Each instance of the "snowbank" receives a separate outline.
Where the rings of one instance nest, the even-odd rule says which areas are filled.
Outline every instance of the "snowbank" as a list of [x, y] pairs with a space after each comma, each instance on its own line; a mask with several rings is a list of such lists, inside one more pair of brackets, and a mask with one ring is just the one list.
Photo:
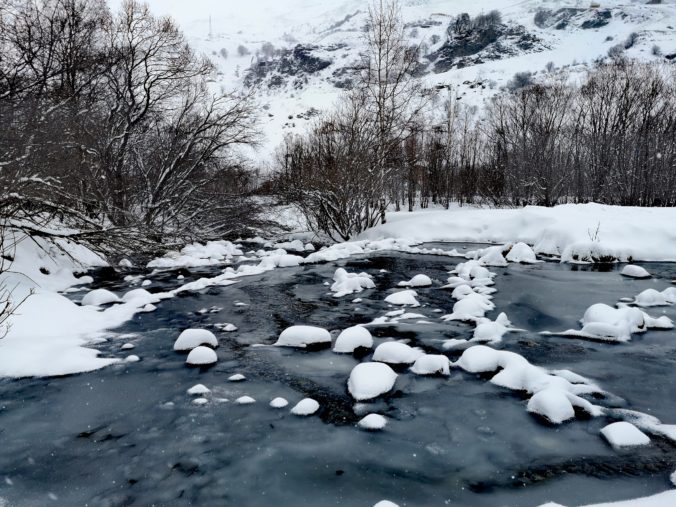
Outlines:
[[522, 242], [533, 246], [534, 253], [561, 256], [573, 260], [576, 255], [579, 260], [591, 254], [610, 255], [614, 257], [645, 261], [676, 261], [676, 208], [647, 208], [612, 206], [589, 204], [569, 204], [549, 208], [530, 206], [519, 209], [494, 209], [454, 208], [450, 210], [425, 210], [413, 212], [388, 213], [387, 223], [366, 231], [359, 239], [405, 238], [419, 242], [456, 241], [486, 242], [503, 244], [511, 242]]

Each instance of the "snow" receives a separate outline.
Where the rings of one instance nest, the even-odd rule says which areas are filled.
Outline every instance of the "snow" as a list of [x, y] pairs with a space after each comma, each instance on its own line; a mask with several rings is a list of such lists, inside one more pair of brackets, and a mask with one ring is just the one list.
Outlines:
[[360, 292], [365, 289], [370, 289], [375, 288], [375, 284], [373, 281], [371, 276], [365, 273], [349, 273], [343, 268], [337, 268], [333, 277], [334, 282], [331, 286], [330, 290], [335, 293], [333, 297], [340, 297], [353, 293]]
[[[592, 504], [588, 504], [580, 507], [673, 507], [676, 503], [676, 489], [645, 497], [622, 501]], [[539, 507], [563, 507], [561, 504], [549, 503]]]
[[204, 385], [202, 384], [197, 384], [187, 390], [188, 395], [203, 395], [208, 394], [212, 391]]
[[140, 362], [140, 357], [137, 355], [130, 355], [126, 357], [125, 357], [124, 361], [128, 363]]
[[209, 399], [201, 397], [200, 398], [196, 398], [192, 400], [192, 403], [195, 405], [202, 406], [207, 404]]
[[413, 348], [403, 342], [390, 341], [379, 344], [373, 354], [373, 360], [375, 361], [393, 364], [412, 364], [425, 353], [420, 348]]
[[369, 414], [364, 417], [357, 423], [360, 428], [368, 430], [381, 430], [385, 427], [387, 423], [387, 419], [383, 416], [378, 414]]
[[272, 400], [271, 401], [269, 405], [273, 408], [277, 408], [277, 409], [286, 407], [288, 405], [288, 401], [285, 399], [281, 397], [277, 397]]
[[432, 281], [430, 277], [426, 275], [422, 274], [417, 274], [412, 278], [408, 281], [403, 281], [398, 284], [399, 286], [412, 287], [426, 287], [432, 285]]
[[105, 289], [96, 289], [89, 292], [82, 298], [81, 305], [84, 306], [99, 306], [119, 302], [120, 298], [115, 294]]
[[150, 268], [163, 269], [173, 269], [181, 267], [196, 267], [220, 264], [230, 261], [235, 256], [240, 256], [244, 254], [236, 245], [228, 241], [212, 241], [205, 244], [194, 243], [186, 246], [179, 252], [173, 251], [167, 253], [164, 257], [152, 260], [146, 266]]
[[215, 351], [209, 347], [201, 346], [197, 346], [191, 350], [186, 359], [186, 364], [198, 366], [203, 365], [208, 365], [213, 364], [217, 362], [218, 358]]
[[241, 374], [234, 374], [229, 377], [228, 378], [229, 381], [234, 382], [238, 382], [243, 381], [247, 378], [243, 375]]
[[174, 351], [189, 351], [201, 345], [208, 345], [212, 347], [218, 347], [218, 341], [214, 334], [207, 330], [203, 329], [185, 329], [176, 340], [173, 347]]
[[220, 331], [225, 332], [233, 332], [238, 330], [238, 329], [234, 324], [230, 323], [222, 323], [218, 324], [214, 324], [214, 327]]
[[380, 501], [372, 507], [399, 507], [398, 504], [396, 504], [390, 501], [386, 500], [381, 500], [383, 501]]
[[[637, 308], [624, 305], [617, 308], [601, 303], [597, 303], [588, 308], [580, 322], [584, 325], [581, 330], [570, 330], [554, 333], [563, 336], [570, 336], [615, 342], [626, 342], [631, 340], [631, 334], [644, 332], [651, 328], [662, 329], [673, 329], [673, 322], [666, 316], [654, 318]], [[542, 334], [554, 334], [549, 331]], [[645, 299], [652, 297], [650, 293]]]
[[[630, 257], [635, 261], [676, 261], [676, 229], [672, 226], [676, 219], [676, 208], [647, 208], [612, 206], [589, 203], [585, 204], [566, 204], [549, 208], [532, 206], [516, 209], [478, 209], [469, 207], [453, 208], [449, 210], [429, 209], [411, 212], [398, 212], [388, 213], [387, 222], [363, 233], [358, 239], [377, 240], [403, 238], [417, 242], [464, 241], [504, 244], [512, 242], [522, 242], [533, 246], [534, 253], [559, 256], [566, 260], [583, 260], [593, 255], [607, 254], [617, 259], [626, 259]], [[589, 241], [589, 231], [596, 231], [598, 227], [598, 241]]]
[[[602, 392], [597, 386], [589, 382], [573, 383], [567, 378], [571, 378], [571, 371], [561, 376], [534, 365], [518, 354], [508, 351], [499, 351], [483, 345], [476, 345], [465, 350], [455, 365], [471, 373], [486, 373], [498, 371], [489, 382], [512, 390], [528, 392], [532, 395], [526, 408], [530, 412], [540, 415], [555, 425], [575, 417], [575, 406], [593, 416], [597, 416], [603, 413], [602, 409], [593, 405], [578, 395]], [[575, 380], [587, 380], [578, 375]]]
[[601, 429], [601, 433], [613, 447], [623, 447], [648, 445], [650, 442], [650, 438], [638, 429], [637, 427], [630, 423], [625, 421], [620, 421], [608, 425]]
[[672, 484], [672, 485], [676, 486], [676, 471], [674, 471], [670, 476], [670, 480]]
[[537, 261], [535, 253], [531, 247], [526, 244], [522, 242], [518, 242], [513, 245], [508, 253], [505, 257], [507, 261], [517, 263], [525, 263], [527, 264], [536, 263]]
[[130, 350], [135, 348], [135, 345], [131, 343], [126, 343], [121, 346], [121, 350]]
[[320, 405], [316, 400], [309, 398], [305, 398], [299, 402], [291, 409], [291, 413], [295, 415], [304, 416], [312, 415], [319, 409]]
[[369, 330], [362, 326], [353, 326], [342, 331], [337, 338], [334, 345], [333, 351], [337, 353], [353, 353], [355, 349], [359, 347], [370, 348], [373, 346], [373, 339]]
[[235, 401], [235, 403], [239, 405], [246, 405], [255, 403], [255, 399], [249, 396], [244, 396], [238, 397]]
[[385, 298], [385, 302], [395, 305], [401, 305], [420, 306], [420, 305], [416, 298], [417, 294], [415, 290], [404, 290], [389, 295]]
[[676, 289], [670, 287], [661, 292], [657, 291], [656, 289], [650, 288], [643, 291], [635, 297], [633, 303], [640, 307], [667, 306], [676, 303]]
[[360, 401], [372, 399], [388, 392], [393, 388], [398, 375], [386, 364], [374, 362], [361, 363], [354, 367], [350, 374], [348, 381], [348, 390], [355, 400]]
[[280, 334], [275, 346], [281, 346], [305, 348], [308, 345], [316, 344], [331, 343], [331, 334], [326, 330], [319, 327], [303, 325], [296, 325], [286, 329]]
[[452, 320], [471, 321], [484, 318], [486, 312], [494, 309], [495, 305], [490, 300], [489, 296], [484, 295], [471, 291], [454, 304], [452, 313], [441, 317], [444, 320]]
[[412, 372], [419, 375], [438, 375], [436, 374], [446, 375], [450, 375], [449, 360], [445, 355], [426, 354], [417, 358], [411, 368]]
[[620, 274], [627, 277], [636, 278], [650, 278], [651, 274], [644, 268], [640, 266], [630, 264], [630, 265], [625, 265]]
[[500, 313], [494, 322], [485, 318], [477, 320], [477, 325], [474, 330], [472, 339], [469, 341], [476, 342], [496, 344], [501, 342], [503, 337], [507, 332], [514, 331], [511, 327], [511, 323], [505, 313]]

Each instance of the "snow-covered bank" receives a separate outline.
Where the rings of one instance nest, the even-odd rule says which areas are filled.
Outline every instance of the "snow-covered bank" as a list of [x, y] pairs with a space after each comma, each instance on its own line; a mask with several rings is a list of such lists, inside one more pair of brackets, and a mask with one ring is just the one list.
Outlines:
[[365, 232], [358, 238], [374, 240], [390, 238], [404, 238], [418, 242], [452, 241], [501, 243], [522, 242], [532, 245], [536, 253], [560, 256], [563, 261], [585, 261], [590, 254], [599, 257], [610, 256], [620, 260], [663, 261], [676, 261], [676, 208], [647, 208], [612, 206], [591, 203], [578, 205], [570, 204], [549, 208], [530, 206], [518, 209], [501, 209], [453, 208], [449, 210], [432, 209], [413, 212], [400, 212], [388, 213], [386, 223]]

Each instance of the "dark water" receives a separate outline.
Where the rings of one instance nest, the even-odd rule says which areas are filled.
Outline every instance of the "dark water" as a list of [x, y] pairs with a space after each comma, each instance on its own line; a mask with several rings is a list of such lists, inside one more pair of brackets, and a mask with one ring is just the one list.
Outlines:
[[[436, 280], [434, 288], [418, 290], [422, 307], [413, 311], [428, 315], [434, 324], [398, 324], [373, 330], [375, 336], [405, 338], [429, 351], [440, 351], [442, 339], [471, 337], [471, 327], [458, 323], [439, 323], [434, 309], [451, 310], [450, 292], [439, 288], [458, 259], [392, 253], [367, 256], [329, 264], [282, 269], [241, 279], [237, 284], [184, 295], [159, 303], [157, 311], [140, 315], [116, 332], [136, 335], [96, 345], [106, 356], [125, 357], [119, 345], [131, 340], [142, 362], [114, 366], [92, 373], [52, 379], [0, 380], [0, 496], [10, 506], [183, 506], [371, 506], [386, 497], [402, 506], [535, 506], [551, 500], [570, 505], [642, 496], [669, 489], [668, 476], [676, 467], [676, 446], [656, 437], [651, 446], [624, 452], [613, 451], [598, 434], [609, 419], [576, 420], [553, 428], [526, 412], [526, 397], [455, 369], [449, 378], [428, 378], [401, 372], [394, 393], [367, 406], [356, 406], [346, 390], [346, 378], [359, 359], [325, 350], [307, 351], [249, 346], [273, 343], [282, 328], [299, 322], [336, 330], [369, 321], [391, 309], [382, 301], [397, 283], [421, 272]], [[496, 268], [496, 312], [505, 311], [514, 324], [530, 332], [507, 335], [500, 347], [520, 353], [535, 364], [554, 369], [566, 368], [588, 377], [616, 396], [604, 402], [656, 415], [666, 423], [676, 423], [676, 332], [651, 331], [618, 345], [539, 335], [537, 331], [575, 328], [585, 309], [596, 301], [610, 304], [649, 287], [665, 288], [676, 275], [674, 264], [645, 264], [658, 279], [645, 281], [623, 279], [617, 266], [605, 271], [554, 263]], [[173, 352], [172, 346], [181, 329], [229, 321], [239, 328], [235, 333], [219, 333], [218, 365], [203, 370], [185, 367], [185, 356]], [[374, 274], [378, 289], [339, 299], [331, 297], [326, 286], [337, 265]], [[302, 418], [268, 407], [268, 402], [279, 395], [294, 403], [309, 395], [322, 404], [317, 416]], [[375, 411], [391, 419], [384, 432], [370, 433], [354, 427], [362, 414]], [[214, 391], [208, 406], [194, 406], [185, 390], [200, 382]], [[176, 271], [153, 276], [153, 291], [177, 287]], [[113, 278], [98, 284], [123, 292], [129, 285]], [[217, 267], [186, 272], [187, 278], [219, 274]], [[257, 404], [237, 406], [232, 400], [245, 394], [257, 399]], [[676, 320], [675, 307], [648, 309], [652, 315], [665, 314]], [[233, 372], [247, 375], [244, 383], [227, 382]], [[223, 308], [219, 313], [197, 313], [213, 306]], [[222, 404], [212, 400], [218, 397], [231, 400]]]

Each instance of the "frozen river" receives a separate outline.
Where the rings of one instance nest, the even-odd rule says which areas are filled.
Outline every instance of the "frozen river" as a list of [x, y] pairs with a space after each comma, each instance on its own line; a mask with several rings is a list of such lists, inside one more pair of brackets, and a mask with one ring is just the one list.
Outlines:
[[[296, 323], [320, 326], [336, 334], [343, 328], [369, 322], [393, 310], [384, 300], [400, 282], [422, 272], [433, 279], [433, 287], [416, 289], [421, 306], [413, 310], [426, 318], [369, 327], [377, 344], [388, 339], [406, 339], [410, 345], [457, 360], [465, 347], [443, 350], [444, 339], [471, 339], [473, 327], [463, 322], [438, 319], [453, 307], [450, 291], [441, 287], [460, 258], [382, 252], [330, 263], [280, 269], [242, 278], [234, 285], [186, 293], [159, 303], [157, 311], [139, 314], [105, 342], [95, 345], [105, 355], [120, 356], [120, 346], [130, 341], [141, 361], [114, 365], [92, 373], [45, 379], [0, 380], [0, 495], [8, 506], [262, 506], [371, 506], [384, 498], [403, 506], [536, 506], [549, 501], [573, 505], [650, 495], [669, 488], [669, 476], [676, 467], [676, 442], [651, 434], [651, 445], [615, 451], [598, 432], [614, 419], [584, 415], [555, 426], [526, 411], [527, 395], [488, 383], [489, 376], [451, 367], [450, 376], [419, 376], [400, 366], [394, 390], [370, 403], [355, 403], [345, 385], [351, 370], [371, 353], [336, 354], [329, 348], [314, 350], [252, 346], [274, 343], [282, 330]], [[651, 330], [616, 344], [569, 337], [543, 335], [539, 332], [578, 329], [583, 312], [593, 303], [615, 304], [648, 288], [665, 289], [676, 277], [676, 264], [644, 263], [654, 277], [645, 281], [621, 277], [618, 265], [606, 269], [548, 262], [489, 268], [496, 273], [491, 318], [504, 311], [515, 327], [526, 330], [508, 334], [494, 348], [516, 352], [533, 364], [552, 370], [568, 369], [593, 381], [609, 394], [600, 399], [588, 398], [602, 407], [636, 410], [676, 424], [676, 331]], [[171, 346], [184, 328], [209, 328], [219, 336], [218, 363], [210, 368], [190, 368]], [[372, 275], [377, 288], [339, 298], [333, 297], [326, 286], [338, 266]], [[360, 418], [373, 411], [389, 418], [383, 431], [369, 432], [355, 427]], [[177, 270], [151, 275], [151, 292], [177, 288]], [[306, 396], [318, 401], [321, 409], [313, 416], [297, 417], [288, 408]], [[185, 390], [200, 382], [211, 389], [208, 403], [197, 407]], [[123, 293], [130, 285], [119, 278], [99, 275], [95, 285]], [[189, 280], [221, 273], [214, 267], [179, 271]], [[651, 315], [676, 319], [676, 305], [644, 309]], [[267, 404], [276, 396], [290, 400], [287, 409], [273, 409]], [[219, 332], [213, 324], [234, 323], [236, 332]], [[246, 394], [257, 402], [240, 406], [232, 401]], [[243, 382], [227, 381], [236, 372], [247, 377]]]

